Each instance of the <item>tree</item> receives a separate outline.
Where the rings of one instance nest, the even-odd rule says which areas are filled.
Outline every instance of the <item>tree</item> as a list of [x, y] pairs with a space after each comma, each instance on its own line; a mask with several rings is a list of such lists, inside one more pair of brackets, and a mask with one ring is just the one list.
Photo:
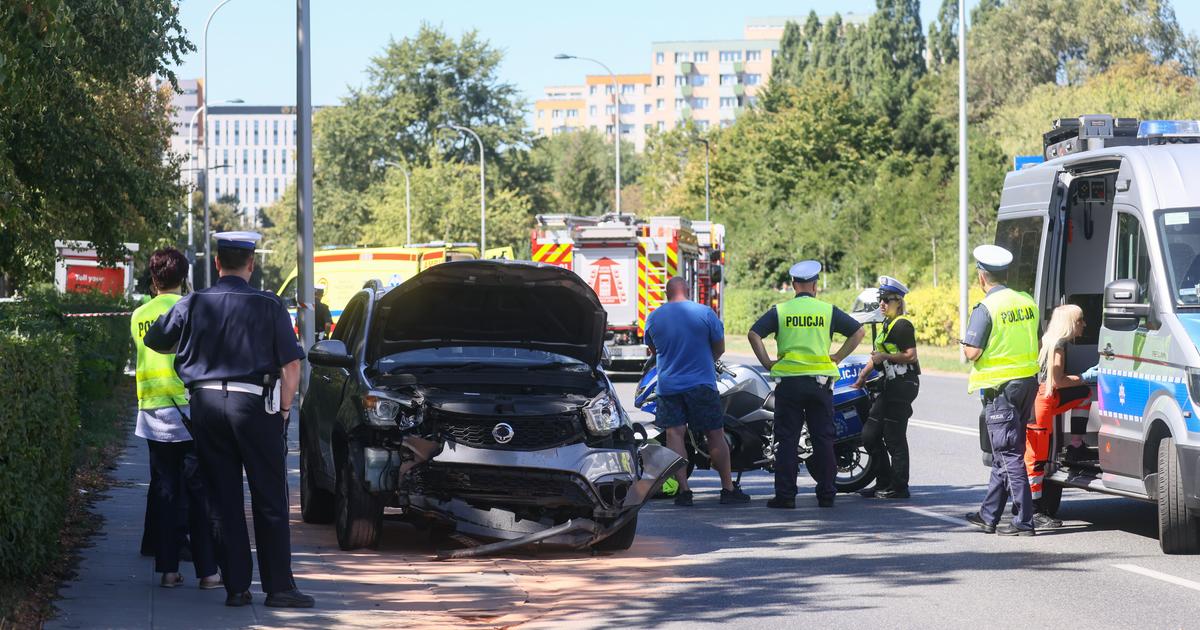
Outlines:
[[927, 39], [931, 70], [940, 71], [958, 58], [958, 21], [959, 17], [957, 0], [942, 0], [936, 21], [930, 24]]
[[604, 211], [612, 206], [613, 179], [609, 175], [612, 169], [612, 151], [599, 133], [592, 131], [579, 131], [574, 133], [560, 134], [539, 140], [534, 146], [532, 152], [534, 161], [544, 166], [551, 174], [548, 185], [552, 211], [573, 214], [589, 214]]
[[159, 74], [175, 85], [171, 69], [191, 47], [184, 37], [177, 18], [178, 8], [171, 0], [32, 0], [0, 4], [0, 275], [18, 283], [48, 277], [54, 258], [54, 239], [80, 239], [94, 242], [102, 258], [111, 261], [124, 255], [122, 242], [149, 240], [166, 232], [184, 197], [178, 182], [178, 160], [162, 158], [171, 130], [169, 119], [170, 87], [158, 88], [147, 78]]

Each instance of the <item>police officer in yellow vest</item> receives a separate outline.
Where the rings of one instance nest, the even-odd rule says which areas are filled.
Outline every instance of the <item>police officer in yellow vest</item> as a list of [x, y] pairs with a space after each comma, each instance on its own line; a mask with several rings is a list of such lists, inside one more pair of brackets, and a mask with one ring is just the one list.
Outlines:
[[882, 392], [873, 402], [862, 435], [864, 445], [877, 463], [875, 487], [860, 491], [861, 495], [868, 498], [909, 499], [909, 452], [906, 433], [909, 420], [913, 413], [912, 404], [919, 392], [920, 367], [918, 362], [914, 326], [906, 315], [905, 297], [909, 289], [897, 279], [883, 275], [879, 280], [880, 307], [885, 319], [883, 329], [875, 341], [875, 349], [869, 363], [860, 373], [854, 387], [861, 388], [876, 370], [882, 371], [884, 380]]
[[134, 311], [131, 320], [131, 332], [136, 348], [136, 375], [139, 413], [134, 434], [147, 440], [151, 471], [150, 514], [156, 571], [162, 573], [161, 586], [172, 589], [184, 581], [179, 569], [179, 521], [183, 512], [188, 515], [192, 559], [200, 589], [213, 589], [223, 587], [218, 572], [203, 484], [199, 470], [192, 437], [184, 424], [183, 415], [188, 412], [188, 399], [185, 387], [174, 369], [174, 355], [158, 353], [146, 347], [142, 339], [153, 323], [181, 299], [181, 286], [188, 273], [188, 260], [175, 248], [166, 248], [153, 252], [149, 262], [151, 280], [157, 296]]
[[[820, 507], [833, 507], [835, 494], [836, 460], [834, 452], [835, 429], [833, 423], [832, 386], [839, 376], [838, 363], [857, 347], [865, 333], [860, 323], [839, 309], [816, 298], [816, 282], [821, 270], [820, 262], [810, 260], [794, 264], [789, 271], [796, 297], [769, 309], [752, 327], [748, 339], [758, 360], [779, 382], [775, 391], [775, 437], [778, 444], [775, 466], [775, 496], [766, 504], [771, 508], [794, 509], [798, 468], [798, 441], [802, 427], [807, 423], [814, 453], [806, 464], [816, 483], [816, 493]], [[771, 359], [763, 344], [763, 338], [772, 334], [776, 336], [778, 359]], [[846, 340], [836, 353], [829, 354], [833, 332], [846, 336]]]
[[[984, 419], [992, 451], [992, 467], [987, 494], [978, 512], [965, 516], [969, 522], [987, 533], [1029, 536], [1034, 534], [1032, 497], [1023, 458], [1025, 447], [1025, 428], [1031, 419], [1038, 386], [1038, 314], [1036, 304], [1029, 295], [1008, 288], [1003, 284], [1013, 257], [1006, 249], [993, 245], [983, 245], [974, 250], [980, 285], [987, 295], [972, 313], [963, 342], [965, 357], [973, 363], [968, 382], [968, 392], [979, 391], [984, 407]], [[1011, 497], [1018, 510], [1011, 524], [998, 527], [1001, 516]]]

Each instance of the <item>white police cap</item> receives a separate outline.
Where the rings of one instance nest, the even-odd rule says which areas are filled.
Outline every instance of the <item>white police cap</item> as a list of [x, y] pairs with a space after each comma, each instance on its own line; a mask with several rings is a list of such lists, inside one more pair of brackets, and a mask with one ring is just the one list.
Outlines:
[[994, 272], [1001, 272], [1007, 270], [1013, 259], [1012, 253], [1001, 247], [994, 245], [980, 245], [973, 250], [973, 255], [977, 262], [977, 267], [984, 270]]
[[910, 291], [905, 285], [895, 278], [888, 276], [880, 276], [878, 279], [879, 284], [878, 289], [880, 293], [892, 293], [900, 296], [904, 296]]
[[230, 248], [254, 250], [257, 242], [262, 240], [262, 235], [256, 232], [248, 231], [229, 231], [214, 233], [218, 248]]
[[793, 280], [799, 282], [810, 282], [816, 279], [822, 270], [821, 262], [813, 260], [805, 260], [795, 264], [790, 268], [789, 273]]

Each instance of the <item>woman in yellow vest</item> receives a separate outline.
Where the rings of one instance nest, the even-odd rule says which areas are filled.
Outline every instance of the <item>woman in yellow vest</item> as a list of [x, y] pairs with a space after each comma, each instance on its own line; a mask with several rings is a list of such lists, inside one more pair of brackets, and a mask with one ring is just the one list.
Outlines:
[[188, 260], [175, 248], [166, 248], [153, 252], [149, 262], [151, 280], [157, 296], [134, 311], [131, 320], [131, 332], [136, 348], [136, 372], [138, 411], [135, 435], [147, 440], [151, 471], [150, 504], [156, 571], [162, 573], [161, 587], [174, 588], [184, 581], [179, 569], [179, 524], [182, 502], [187, 501], [192, 560], [201, 589], [215, 589], [223, 586], [217, 567], [204, 492], [190, 434], [183, 421], [189, 407], [186, 389], [174, 370], [174, 354], [161, 354], [147, 348], [142, 341], [147, 330], [181, 298], [181, 288], [188, 271]]
[[[994, 245], [984, 245], [974, 249], [980, 285], [986, 294], [983, 300], [973, 311], [962, 342], [966, 358], [973, 363], [968, 379], [968, 393], [979, 391], [984, 408], [983, 417], [992, 452], [992, 467], [987, 493], [978, 512], [966, 515], [967, 521], [989, 534], [1034, 536], [1033, 507], [1029, 481], [1024, 462], [1026, 427], [1033, 418], [1033, 409], [1038, 387], [1038, 308], [1031, 296], [1004, 286], [1013, 255], [1006, 250]], [[1011, 524], [997, 527], [1011, 496], [1018, 509]]]
[[894, 278], [883, 276], [879, 278], [880, 307], [886, 319], [882, 332], [876, 340], [871, 362], [860, 373], [854, 387], [861, 388], [876, 370], [884, 371], [884, 386], [881, 395], [873, 402], [868, 420], [863, 429], [862, 438], [874, 461], [878, 461], [875, 487], [860, 491], [861, 495], [868, 498], [909, 499], [909, 453], [906, 433], [909, 419], [913, 413], [912, 404], [918, 394], [920, 368], [918, 364], [914, 325], [906, 316], [905, 296], [908, 291], [906, 286]]

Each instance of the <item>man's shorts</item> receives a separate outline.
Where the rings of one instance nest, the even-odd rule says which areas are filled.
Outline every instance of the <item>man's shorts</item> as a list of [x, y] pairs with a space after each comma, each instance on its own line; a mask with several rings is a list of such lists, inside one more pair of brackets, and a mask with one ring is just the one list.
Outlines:
[[694, 431], [708, 431], [723, 428], [723, 413], [719, 396], [715, 389], [705, 386], [699, 386], [679, 393], [659, 395], [656, 413], [655, 424], [661, 428], [669, 428], [686, 424]]

